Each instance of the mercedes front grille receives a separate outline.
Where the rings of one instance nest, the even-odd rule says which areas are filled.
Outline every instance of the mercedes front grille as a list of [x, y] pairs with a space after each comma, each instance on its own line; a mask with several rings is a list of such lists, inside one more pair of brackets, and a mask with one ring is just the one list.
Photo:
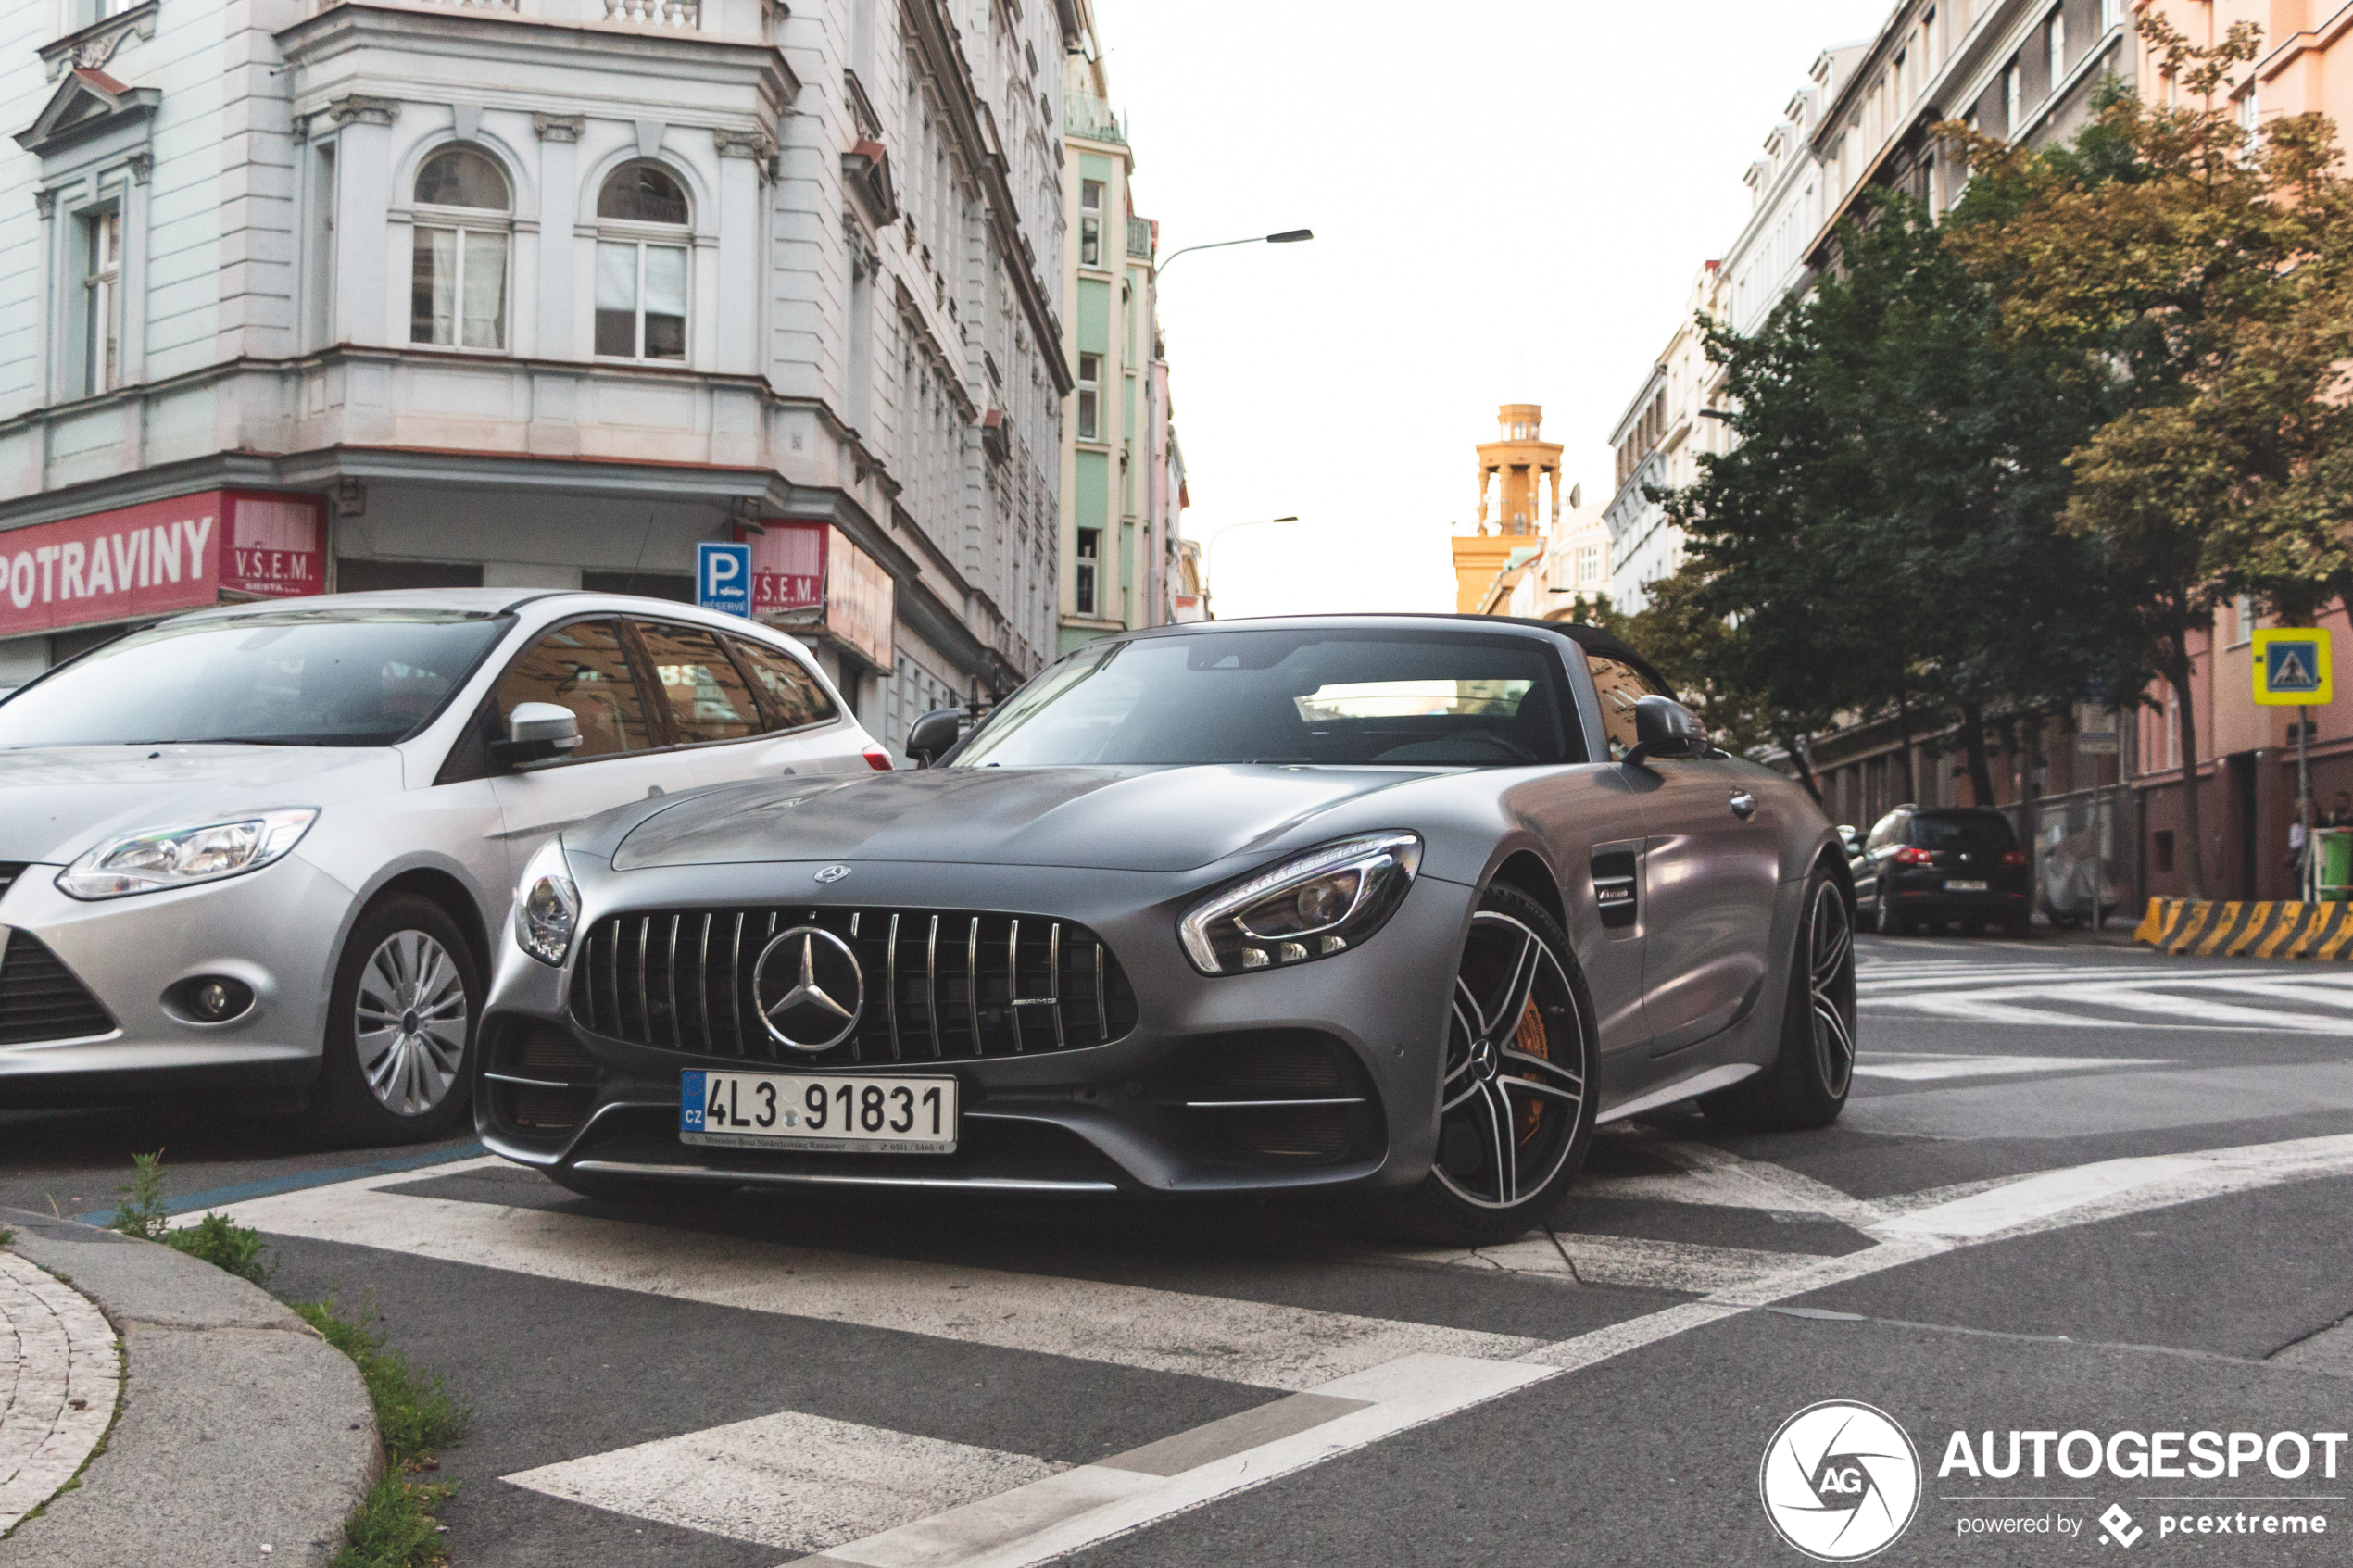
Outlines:
[[[574, 960], [570, 1003], [574, 1021], [596, 1034], [640, 1045], [722, 1058], [799, 1062], [817, 1067], [996, 1058], [1098, 1046], [1123, 1038], [1138, 1020], [1134, 991], [1105, 943], [1080, 924], [1039, 916], [908, 909], [730, 909], [645, 911], [605, 918], [592, 926]], [[777, 934], [805, 924], [831, 932], [851, 945], [863, 972], [865, 1007], [851, 1035], [837, 1046], [815, 1054], [786, 1049], [761, 1023], [752, 979], [761, 953]]]

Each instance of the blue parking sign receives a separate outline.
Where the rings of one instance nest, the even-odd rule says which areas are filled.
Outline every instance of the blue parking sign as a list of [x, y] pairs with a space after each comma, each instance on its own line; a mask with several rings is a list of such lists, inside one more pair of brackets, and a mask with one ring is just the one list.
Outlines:
[[749, 618], [750, 614], [751, 547], [748, 543], [700, 542], [697, 548], [697, 603], [701, 608]]

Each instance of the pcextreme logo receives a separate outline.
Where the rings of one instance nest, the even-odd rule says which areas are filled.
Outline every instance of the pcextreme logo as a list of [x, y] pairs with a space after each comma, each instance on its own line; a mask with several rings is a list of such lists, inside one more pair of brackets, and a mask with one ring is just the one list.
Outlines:
[[1896, 1540], [1912, 1521], [1919, 1500], [1922, 1470], [1918, 1453], [1905, 1430], [1883, 1411], [1864, 1403], [1828, 1399], [1807, 1407], [1786, 1420], [1767, 1445], [1759, 1474], [1760, 1499], [1775, 1531], [1793, 1548], [1817, 1561], [1841, 1562], [1869, 1558]]

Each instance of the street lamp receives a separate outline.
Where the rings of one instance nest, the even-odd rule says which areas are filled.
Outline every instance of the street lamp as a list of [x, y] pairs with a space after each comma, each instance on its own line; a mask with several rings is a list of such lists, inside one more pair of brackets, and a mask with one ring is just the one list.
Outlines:
[[1206, 597], [1212, 591], [1215, 581], [1214, 570], [1214, 550], [1215, 543], [1227, 533], [1247, 527], [1296, 522], [1301, 520], [1296, 514], [1260, 520], [1250, 520], [1224, 524], [1211, 531], [1202, 544], [1203, 593]]
[[1311, 229], [1299, 229], [1223, 242], [1215, 242], [1182, 247], [1159, 262], [1157, 273], [1163, 275], [1175, 259], [1189, 252], [1251, 244], [1291, 244], [1310, 241], [1315, 237]]

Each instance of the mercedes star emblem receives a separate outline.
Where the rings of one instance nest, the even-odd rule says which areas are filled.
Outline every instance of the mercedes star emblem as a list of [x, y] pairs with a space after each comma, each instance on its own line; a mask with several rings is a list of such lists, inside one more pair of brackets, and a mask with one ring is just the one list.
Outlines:
[[837, 863], [823, 868], [814, 873], [814, 879], [817, 883], [829, 884], [839, 881], [850, 874], [851, 870], [849, 866]]
[[770, 1035], [790, 1049], [810, 1053], [823, 1052], [841, 1043], [856, 1029], [864, 999], [862, 972], [851, 946], [832, 933], [814, 926], [798, 926], [778, 934], [770, 941], [756, 962], [753, 978], [754, 999]]

